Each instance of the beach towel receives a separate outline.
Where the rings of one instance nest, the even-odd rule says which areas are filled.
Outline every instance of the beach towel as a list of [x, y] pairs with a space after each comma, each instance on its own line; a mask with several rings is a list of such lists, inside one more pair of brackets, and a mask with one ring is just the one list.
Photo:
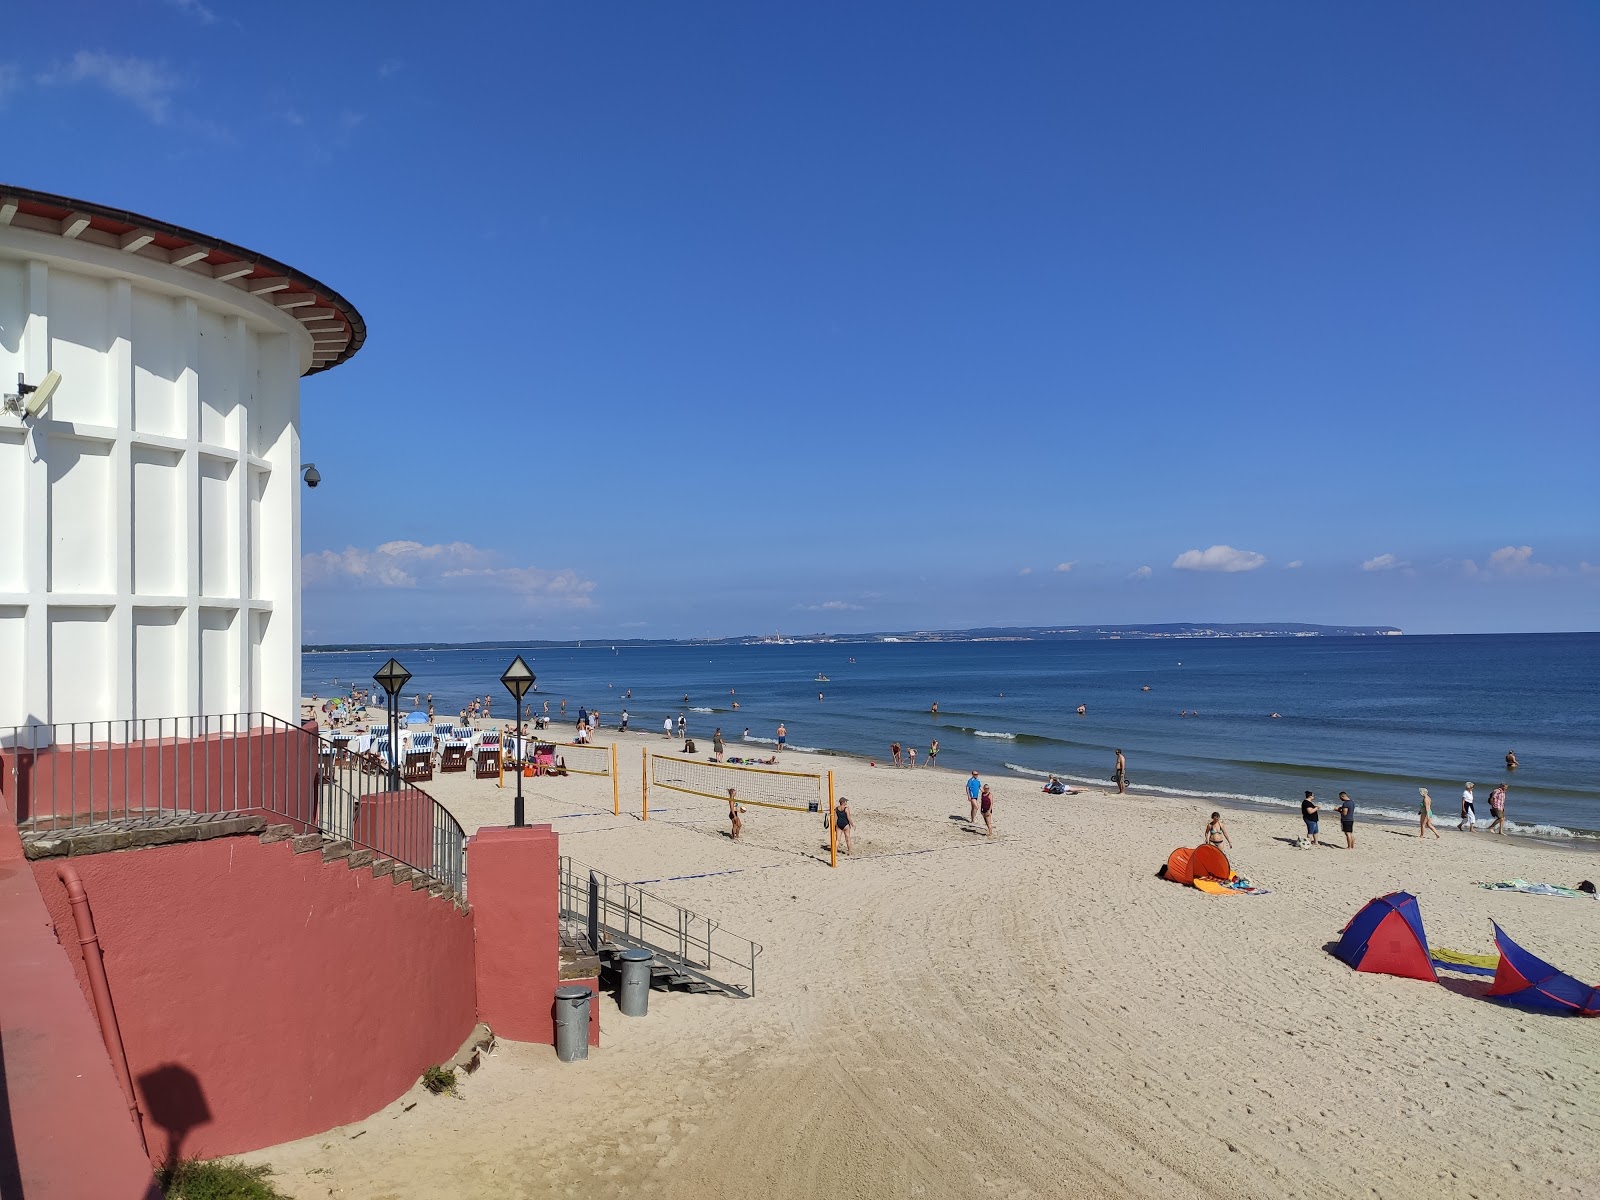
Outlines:
[[1487, 890], [1512, 891], [1538, 895], [1571, 898], [1580, 898], [1589, 894], [1577, 889], [1544, 883], [1532, 883], [1519, 879], [1505, 881], [1481, 883], [1480, 887]]
[[1430, 956], [1436, 967], [1464, 973], [1491, 976], [1495, 976], [1499, 961], [1499, 954], [1473, 954], [1457, 951], [1447, 948], [1434, 948]]

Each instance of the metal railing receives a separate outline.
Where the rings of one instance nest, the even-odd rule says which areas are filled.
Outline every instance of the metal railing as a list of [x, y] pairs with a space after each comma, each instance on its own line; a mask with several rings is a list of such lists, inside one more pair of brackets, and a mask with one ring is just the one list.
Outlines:
[[261, 713], [228, 714], [0, 727], [0, 763], [4, 769], [5, 805], [21, 830], [61, 830], [114, 821], [151, 821], [188, 815], [224, 813], [282, 818], [302, 832], [320, 832], [422, 871], [465, 894], [464, 834], [457, 820], [430, 796], [385, 770], [371, 771], [354, 762], [342, 765], [313, 730]]
[[714, 985], [734, 996], [749, 997], [755, 994], [756, 960], [764, 948], [759, 944], [724, 931], [717, 922], [659, 897], [635, 885], [614, 879], [565, 855], [559, 859], [559, 912], [561, 919], [575, 923], [585, 930], [594, 949], [609, 945], [652, 949], [660, 961], [692, 977]]

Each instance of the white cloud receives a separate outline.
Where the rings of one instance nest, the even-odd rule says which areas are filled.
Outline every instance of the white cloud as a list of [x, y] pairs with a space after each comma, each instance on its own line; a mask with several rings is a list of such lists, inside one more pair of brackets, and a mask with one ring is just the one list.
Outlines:
[[1385, 553], [1364, 561], [1361, 565], [1361, 569], [1366, 572], [1382, 571], [1403, 568], [1410, 564], [1401, 560], [1391, 553]]
[[1285, 565], [1285, 569], [1300, 569], [1304, 565], [1303, 560], [1293, 560]]
[[1266, 557], [1260, 553], [1236, 549], [1226, 545], [1214, 545], [1203, 551], [1194, 549], [1183, 552], [1172, 563], [1173, 569], [1230, 573], [1254, 570], [1267, 563]]
[[377, 73], [380, 78], [388, 78], [398, 73], [404, 68], [405, 64], [403, 60], [391, 57], [382, 61], [377, 69]]
[[511, 594], [531, 602], [547, 602], [570, 607], [587, 607], [596, 584], [580, 577], [571, 569], [551, 570], [529, 566], [498, 566], [498, 553], [463, 542], [424, 544], [409, 539], [384, 542], [370, 550], [353, 546], [307, 554], [302, 558], [302, 577], [306, 587], [356, 587], [455, 590], [464, 595], [487, 590]]
[[169, 5], [200, 21], [202, 24], [209, 25], [217, 23], [219, 19], [216, 13], [198, 0], [168, 0]]
[[1153, 573], [1152, 568], [1147, 565], [1142, 565], [1131, 572], [1128, 578], [1138, 580], [1142, 580], [1150, 578]]
[[44, 86], [85, 83], [95, 84], [117, 97], [131, 103], [157, 124], [166, 123], [170, 114], [172, 94], [180, 87], [180, 80], [162, 63], [153, 60], [79, 50], [67, 64], [54, 66], [37, 77], [37, 82]]
[[1076, 561], [1060, 562], [1055, 566], [1054, 571], [1061, 573], [1071, 572], [1076, 565]]
[[1520, 547], [1508, 545], [1494, 551], [1490, 554], [1486, 565], [1489, 570], [1506, 575], [1540, 576], [1554, 573], [1554, 568], [1549, 565], [1533, 560], [1533, 547], [1524, 545]]
[[1018, 571], [1018, 576], [1027, 576], [1033, 574], [1033, 569], [1031, 566], [1022, 568]]
[[804, 611], [860, 611], [863, 606], [842, 600], [830, 600], [825, 602], [796, 606]]

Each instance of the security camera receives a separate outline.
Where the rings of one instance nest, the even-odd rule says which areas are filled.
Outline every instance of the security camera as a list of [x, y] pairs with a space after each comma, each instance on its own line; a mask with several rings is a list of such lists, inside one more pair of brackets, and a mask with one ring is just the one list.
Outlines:
[[308, 463], [303, 465], [302, 472], [304, 480], [308, 487], [314, 489], [318, 487], [322, 478], [314, 463]]
[[50, 401], [62, 382], [62, 377], [58, 371], [52, 370], [46, 374], [39, 385], [27, 385], [24, 374], [18, 373], [18, 392], [4, 396], [4, 411], [20, 416], [36, 417]]

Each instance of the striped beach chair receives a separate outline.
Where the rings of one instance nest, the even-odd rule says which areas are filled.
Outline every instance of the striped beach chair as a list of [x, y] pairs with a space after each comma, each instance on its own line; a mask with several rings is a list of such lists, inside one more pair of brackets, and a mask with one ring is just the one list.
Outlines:
[[501, 752], [499, 735], [495, 733], [485, 733], [480, 736], [475, 760], [476, 766], [476, 779], [491, 778], [499, 779], [501, 772]]
[[405, 781], [414, 783], [433, 779], [433, 746], [434, 738], [432, 734], [416, 733], [411, 735], [410, 744], [406, 751], [402, 773], [402, 777]]

